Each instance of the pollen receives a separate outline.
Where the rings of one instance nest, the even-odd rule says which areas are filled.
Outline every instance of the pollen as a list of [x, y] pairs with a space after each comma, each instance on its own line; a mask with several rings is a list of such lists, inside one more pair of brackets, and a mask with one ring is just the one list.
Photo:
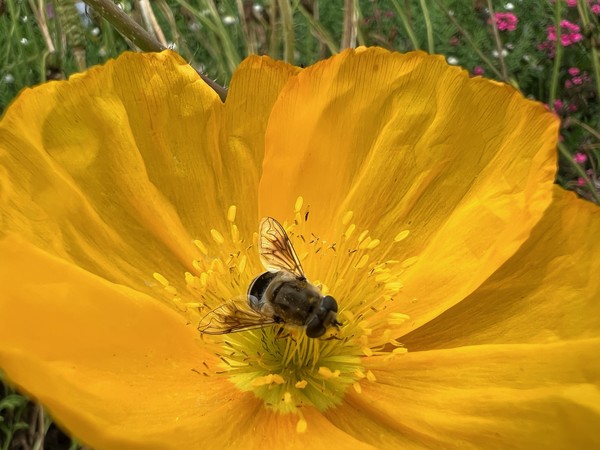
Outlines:
[[169, 286], [170, 284], [168, 280], [162, 275], [159, 273], [155, 272], [154, 274], [153, 272], [153, 276], [159, 283], [165, 287]]
[[394, 240], [395, 242], [399, 242], [405, 239], [409, 236], [409, 230], [405, 230], [400, 232], [395, 236]]
[[296, 428], [296, 432], [300, 434], [306, 432], [308, 425], [307, 421], [303, 418], [301, 418], [297, 423]]
[[215, 229], [212, 229], [211, 232], [210, 231], [212, 237], [217, 244], [222, 244], [226, 241], [225, 240], [223, 236], [220, 232]]
[[[322, 337], [315, 339], [307, 337], [305, 328], [279, 322], [270, 326], [247, 329], [241, 332], [215, 335], [201, 333], [199, 343], [214, 352], [217, 363], [198, 372], [205, 376], [228, 378], [240, 391], [249, 392], [264, 402], [265, 407], [280, 413], [298, 414], [297, 431], [304, 434], [308, 425], [302, 414], [303, 407], [311, 407], [324, 412], [342, 403], [348, 391], [361, 393], [365, 383], [377, 383], [377, 375], [363, 366], [364, 359], [380, 355], [386, 358], [398, 357], [408, 351], [398, 339], [398, 329], [410, 319], [402, 310], [402, 274], [418, 257], [397, 252], [399, 242], [409, 238], [409, 229], [384, 238], [363, 227], [360, 214], [349, 209], [331, 227], [331, 234], [325, 235], [323, 230], [314, 228], [313, 223], [319, 223], [308, 213], [310, 205], [299, 195], [289, 217], [276, 217], [283, 224], [308, 280], [320, 290], [321, 295], [331, 295], [338, 303], [337, 320], [342, 324], [338, 327], [330, 326]], [[224, 219], [219, 226], [199, 233], [190, 244], [194, 256], [178, 281], [172, 274], [153, 273], [157, 288], [177, 310], [186, 316], [190, 324], [200, 324], [207, 315], [227, 302], [241, 300], [252, 313], [246, 296], [253, 279], [265, 271], [258, 254], [258, 234], [241, 231], [236, 222], [242, 213], [234, 204], [222, 210]], [[394, 260], [388, 255], [398, 255]]]
[[236, 205], [231, 205], [228, 210], [227, 215], [227, 220], [232, 223], [236, 222], [235, 221], [237, 209]]
[[342, 219], [342, 224], [344, 225], [348, 225], [352, 219], [353, 215], [353, 211], [347, 211], [344, 215]]

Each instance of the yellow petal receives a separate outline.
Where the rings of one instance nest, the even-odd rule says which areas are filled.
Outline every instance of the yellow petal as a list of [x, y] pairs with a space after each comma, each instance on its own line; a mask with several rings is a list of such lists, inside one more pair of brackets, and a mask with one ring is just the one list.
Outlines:
[[586, 201], [578, 199], [574, 193], [555, 187], [553, 201], [523, 247], [477, 290], [463, 301], [420, 329], [403, 337], [402, 341], [412, 350], [447, 347], [485, 343], [516, 343], [521, 342], [540, 343], [600, 336], [600, 285], [598, 281], [600, 272], [600, 243], [597, 238], [600, 233], [600, 208]]
[[[217, 96], [199, 80], [194, 70], [170, 51], [160, 54], [125, 54], [118, 59], [62, 82], [50, 83], [23, 92], [8, 110], [0, 126], [0, 149], [5, 167], [2, 183], [8, 193], [1, 204], [7, 230], [17, 232], [33, 243], [108, 279], [125, 284], [143, 285], [159, 267], [169, 274], [194, 258], [186, 223], [192, 223], [190, 201], [176, 192], [193, 190], [186, 183], [199, 185], [191, 164], [191, 154], [201, 148], [207, 152], [218, 133], [217, 123], [208, 119], [221, 111], [222, 106]], [[205, 125], [203, 135], [192, 133], [199, 121]], [[184, 204], [188, 205], [186, 212], [177, 212]]]
[[[275, 413], [264, 408], [264, 406], [258, 410], [245, 427], [240, 427], [238, 431], [240, 437], [238, 445], [229, 445], [229, 448], [251, 448], [255, 449], [274, 448], [299, 449], [313, 448], [317, 449], [334, 448], [371, 449], [375, 448], [366, 441], [362, 441], [353, 437], [349, 431], [337, 427], [324, 418], [322, 414], [313, 408], [302, 408], [302, 419], [295, 415]], [[306, 430], [299, 432], [297, 424], [301, 420], [305, 421]]]
[[198, 341], [196, 328], [166, 307], [122, 286], [114, 285], [47, 254], [17, 238], [0, 240], [0, 251], [3, 257], [0, 269], [0, 369], [21, 389], [40, 401], [57, 421], [78, 439], [94, 448], [129, 449], [170, 448], [257, 448], [264, 443], [277, 448], [310, 444], [314, 446], [351, 445], [358, 448], [369, 448], [325, 420], [319, 412], [308, 407], [302, 410], [307, 432], [297, 434], [298, 416], [277, 414], [269, 410], [250, 393], [241, 393], [223, 376], [218, 375], [220, 359]]
[[402, 273], [403, 288], [393, 307], [413, 318], [405, 327], [416, 327], [448, 308], [473, 291], [521, 245], [549, 203], [554, 175], [558, 121], [539, 104], [528, 100], [509, 86], [478, 78], [470, 79], [465, 71], [447, 65], [443, 59], [419, 53], [399, 54], [377, 49], [348, 51], [306, 69], [288, 82], [274, 106], [267, 131], [264, 174], [260, 184], [260, 211], [264, 215], [287, 218], [299, 194], [309, 206], [312, 232], [326, 241], [341, 235], [349, 224], [342, 225], [348, 211], [353, 211], [351, 221], [357, 224], [357, 234], [368, 229], [368, 236], [381, 242], [370, 254], [370, 261], [398, 260], [395, 271]]
[[[598, 388], [600, 365], [597, 357], [600, 339], [592, 339], [543, 345], [490, 345], [411, 353], [390, 360], [379, 357], [369, 358], [365, 365], [375, 373], [377, 383], [362, 382], [362, 395], [350, 390], [346, 397], [346, 404], [326, 415], [337, 427], [350, 431], [358, 439], [369, 439], [372, 444], [379, 447], [437, 448], [597, 448], [600, 444], [597, 428], [600, 418], [600, 392]], [[351, 426], [360, 422], [362, 426]]]
[[[197, 329], [165, 306], [123, 286], [114, 285], [41, 251], [19, 239], [9, 238], [0, 241], [0, 252], [3, 256], [0, 268], [0, 367], [11, 381], [45, 405], [54, 417], [76, 436], [92, 446], [100, 448], [118, 448], [117, 442], [138, 441], [143, 438], [153, 442], [152, 434], [171, 433], [179, 421], [190, 415], [195, 417], [212, 409], [212, 404], [221, 402], [223, 397], [235, 396], [229, 384], [223, 379], [213, 376], [218, 358], [197, 344]], [[202, 372], [212, 372], [212, 377], [203, 376]]]
[[250, 236], [257, 230], [259, 219], [257, 208], [258, 184], [262, 172], [265, 132], [272, 107], [280, 91], [291, 76], [297, 73], [300, 69], [282, 62], [272, 60], [268, 57], [253, 55], [243, 61], [234, 73], [225, 105], [226, 119], [225, 125], [228, 137], [227, 144], [223, 150], [227, 152], [227, 159], [226, 173], [232, 180], [227, 186], [228, 192], [242, 211], [237, 214], [241, 232]]
[[146, 291], [155, 284], [151, 274], [158, 271], [170, 281], [182, 284], [184, 271], [194, 272], [192, 261], [202, 255], [192, 243], [193, 238], [209, 243], [210, 230], [228, 225], [226, 215], [229, 205], [238, 205], [238, 220], [244, 232], [257, 227], [256, 192], [262, 159], [264, 130], [271, 104], [288, 76], [296, 70], [285, 64], [253, 58], [243, 64], [233, 78], [229, 99], [225, 106], [182, 58], [171, 52], [158, 54], [124, 54], [120, 58], [63, 82], [50, 83], [23, 92], [11, 106], [0, 124], [0, 155], [4, 169], [0, 174], [3, 195], [0, 202], [4, 230], [16, 232], [38, 246], [105, 278]]

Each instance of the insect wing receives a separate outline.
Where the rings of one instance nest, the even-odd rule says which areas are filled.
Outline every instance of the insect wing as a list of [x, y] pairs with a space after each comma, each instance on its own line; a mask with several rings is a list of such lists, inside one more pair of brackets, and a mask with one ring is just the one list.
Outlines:
[[283, 270], [290, 272], [301, 278], [305, 278], [300, 261], [282, 225], [274, 219], [270, 217], [262, 218], [259, 229], [260, 233], [259, 238], [259, 253], [261, 262], [267, 271], [272, 272], [277, 272]]
[[230, 300], [209, 312], [200, 322], [198, 329], [202, 334], [216, 335], [225, 334], [246, 330], [261, 328], [277, 323], [274, 318], [265, 316], [249, 308], [246, 298], [240, 298], [242, 299]]

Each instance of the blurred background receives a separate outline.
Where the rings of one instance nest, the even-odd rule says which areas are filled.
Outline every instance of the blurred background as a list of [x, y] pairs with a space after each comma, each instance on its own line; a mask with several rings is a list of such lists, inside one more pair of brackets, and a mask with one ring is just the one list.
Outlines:
[[[600, 203], [600, 56], [600, 0], [514, 0], [510, 2], [494, 0], [133, 0], [114, 3], [127, 15], [149, 32], [158, 44], [178, 51], [194, 68], [226, 87], [235, 68], [249, 54], [266, 54], [299, 66], [306, 66], [348, 47], [375, 45], [402, 52], [418, 49], [443, 55], [449, 64], [463, 67], [472, 76], [481, 76], [509, 83], [528, 97], [542, 102], [561, 119], [557, 182], [591, 201]], [[122, 36], [95, 10], [80, 0], [0, 0], [0, 114], [21, 89], [51, 80], [59, 80], [115, 57], [124, 51], [138, 49], [128, 38]], [[60, 432], [40, 407], [21, 396], [6, 385], [0, 384], [0, 450], [19, 448], [79, 448], [78, 444]]]
[[[599, 202], [600, 180], [597, 175], [600, 148], [600, 0], [514, 0], [510, 2], [494, 0], [134, 0], [116, 3], [120, 9], [144, 28], [163, 46], [177, 50], [194, 68], [226, 87], [236, 66], [250, 53], [266, 54], [299, 66], [306, 66], [348, 47], [376, 45], [402, 52], [418, 49], [444, 55], [449, 64], [461, 66], [474, 76], [482, 76], [509, 83], [529, 97], [543, 102], [562, 118], [559, 183], [593, 201]], [[130, 40], [121, 36], [110, 23], [82, 0], [0, 0], [0, 114], [22, 88], [50, 80], [65, 79], [71, 74], [136, 48]]]

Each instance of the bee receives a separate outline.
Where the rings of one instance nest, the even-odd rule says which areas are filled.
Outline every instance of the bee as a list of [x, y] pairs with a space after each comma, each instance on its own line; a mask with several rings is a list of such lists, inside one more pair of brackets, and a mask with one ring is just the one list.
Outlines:
[[254, 279], [250, 285], [246, 296], [236, 300], [230, 300], [210, 312], [202, 319], [198, 328], [202, 334], [224, 334], [277, 325], [303, 327], [308, 338], [318, 338], [324, 335], [328, 328], [342, 325], [337, 319], [338, 306], [336, 300], [329, 295], [323, 296], [318, 288], [307, 280], [298, 257], [283, 226], [273, 218], [267, 217], [260, 221], [258, 247], [260, 260], [266, 271]]

